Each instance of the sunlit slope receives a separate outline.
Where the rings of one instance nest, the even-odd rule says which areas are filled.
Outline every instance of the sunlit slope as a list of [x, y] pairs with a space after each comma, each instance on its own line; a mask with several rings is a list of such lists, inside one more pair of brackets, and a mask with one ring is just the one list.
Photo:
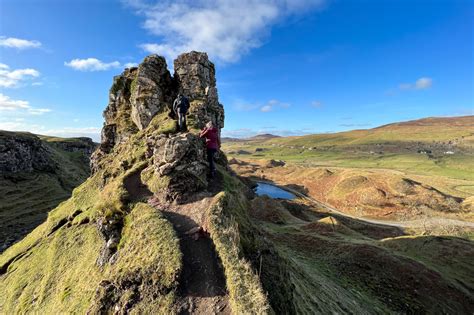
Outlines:
[[386, 125], [371, 129], [350, 131], [331, 134], [319, 134], [297, 137], [274, 138], [267, 141], [265, 143], [285, 144], [290, 145], [323, 146], [354, 145], [371, 144], [391, 142], [414, 142], [418, 141], [423, 142], [447, 142], [451, 141], [461, 146], [470, 146], [474, 145], [474, 116], [466, 116], [462, 117], [436, 118], [428, 118], [417, 120]]

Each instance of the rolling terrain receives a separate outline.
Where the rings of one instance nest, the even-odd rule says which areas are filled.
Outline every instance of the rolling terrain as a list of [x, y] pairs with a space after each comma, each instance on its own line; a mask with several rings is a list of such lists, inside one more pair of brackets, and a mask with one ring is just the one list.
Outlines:
[[[298, 137], [246, 139], [224, 143], [224, 151], [231, 157], [237, 157], [232, 166], [238, 174], [250, 177], [267, 179], [283, 185], [296, 185], [303, 192], [320, 201], [348, 214], [361, 217], [397, 221], [418, 220], [423, 221], [435, 217], [456, 220], [474, 221], [474, 151], [473, 147], [474, 123], [474, 116], [445, 118], [430, 118], [413, 121], [391, 124], [368, 130], [358, 130], [334, 134], [313, 135]], [[267, 161], [274, 159], [285, 161], [278, 166]], [[444, 233], [454, 233], [449, 227]], [[467, 235], [472, 235], [472, 231], [468, 231]]]
[[0, 131], [0, 154], [3, 159], [0, 165], [0, 238], [2, 242], [0, 246], [0, 252], [25, 235], [46, 219], [48, 211], [54, 208], [61, 202], [69, 198], [73, 189], [84, 181], [90, 175], [89, 162], [89, 157], [96, 145], [89, 138], [61, 138], [44, 136], [27, 133]]
[[[0, 313], [177, 314], [399, 314], [432, 313], [471, 314], [474, 304], [474, 247], [472, 241], [452, 236], [411, 235], [396, 227], [370, 223], [334, 213], [308, 199], [280, 200], [256, 195], [251, 188], [253, 176], [262, 174], [262, 167], [246, 162], [241, 164], [220, 154], [216, 178], [208, 177], [209, 166], [206, 161], [204, 141], [198, 135], [200, 129], [211, 119], [222, 129], [224, 121], [223, 106], [218, 102], [213, 65], [205, 53], [191, 52], [179, 56], [174, 64], [175, 74], [171, 77], [164, 57], [150, 55], [136, 68], [127, 69], [113, 80], [108, 106], [105, 111], [102, 143], [92, 156], [92, 172], [88, 179], [74, 190], [71, 197], [49, 212], [47, 220], [0, 255]], [[192, 96], [188, 132], [178, 132], [176, 122], [169, 115], [170, 102], [179, 90]], [[236, 176], [229, 167], [237, 165], [250, 173], [249, 178]], [[287, 169], [282, 163], [275, 161], [264, 167], [270, 169]], [[304, 192], [307, 188], [297, 183], [290, 187]], [[429, 195], [441, 198], [435, 190]]]

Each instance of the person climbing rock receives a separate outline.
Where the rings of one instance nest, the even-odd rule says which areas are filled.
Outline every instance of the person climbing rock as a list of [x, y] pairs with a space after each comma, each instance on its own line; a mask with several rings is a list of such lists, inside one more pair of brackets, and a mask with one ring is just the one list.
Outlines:
[[187, 130], [186, 123], [186, 115], [188, 110], [190, 106], [188, 98], [180, 93], [179, 93], [176, 99], [174, 100], [173, 105], [173, 110], [176, 115], [177, 115], [178, 119], [178, 123], [179, 131], [185, 131]]
[[214, 125], [212, 121], [211, 121], [206, 124], [205, 128], [202, 129], [200, 133], [200, 137], [206, 139], [207, 157], [209, 163], [210, 169], [210, 177], [214, 179], [216, 171], [214, 159], [215, 155], [221, 144], [218, 129]]

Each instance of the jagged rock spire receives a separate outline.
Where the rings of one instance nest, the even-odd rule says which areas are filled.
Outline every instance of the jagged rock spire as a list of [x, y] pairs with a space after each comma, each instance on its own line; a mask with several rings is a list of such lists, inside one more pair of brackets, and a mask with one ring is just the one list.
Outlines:
[[206, 53], [191, 51], [193, 52], [181, 54], [174, 62], [175, 73], [173, 78], [167, 68], [166, 58], [156, 55], [150, 55], [137, 67], [126, 69], [122, 74], [115, 77], [109, 95], [109, 103], [104, 112], [105, 123], [102, 131], [101, 152], [108, 153], [118, 143], [125, 141], [133, 134], [148, 127], [154, 116], [167, 111], [171, 111], [172, 103], [179, 91], [189, 98], [191, 105], [188, 116], [188, 124], [190, 128], [200, 129], [211, 119], [219, 128], [224, 128], [224, 110], [218, 99], [214, 64], [210, 62]]

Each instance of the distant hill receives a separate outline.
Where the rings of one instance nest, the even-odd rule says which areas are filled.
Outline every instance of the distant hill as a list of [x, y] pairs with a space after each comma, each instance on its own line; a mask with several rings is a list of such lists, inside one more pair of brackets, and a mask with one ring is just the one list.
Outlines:
[[256, 141], [264, 141], [277, 138], [281, 138], [281, 137], [276, 135], [270, 134], [260, 134], [255, 136], [247, 138], [240, 138], [224, 137], [221, 139], [223, 143], [230, 142], [237, 142]]
[[328, 134], [316, 134], [304, 136], [277, 138], [266, 140], [269, 143], [303, 146], [336, 146], [357, 145], [380, 144], [408, 142], [412, 142], [435, 143], [447, 145], [452, 144], [459, 146], [470, 147], [474, 146], [474, 116], [465, 116], [461, 117], [430, 118], [390, 124], [371, 129], [357, 130]]
[[89, 158], [96, 145], [90, 138], [64, 138], [36, 135], [25, 132], [18, 132], [0, 131], [0, 237], [2, 241], [0, 245], [0, 252], [46, 219], [47, 212], [69, 197], [72, 190], [86, 179], [90, 175]]

